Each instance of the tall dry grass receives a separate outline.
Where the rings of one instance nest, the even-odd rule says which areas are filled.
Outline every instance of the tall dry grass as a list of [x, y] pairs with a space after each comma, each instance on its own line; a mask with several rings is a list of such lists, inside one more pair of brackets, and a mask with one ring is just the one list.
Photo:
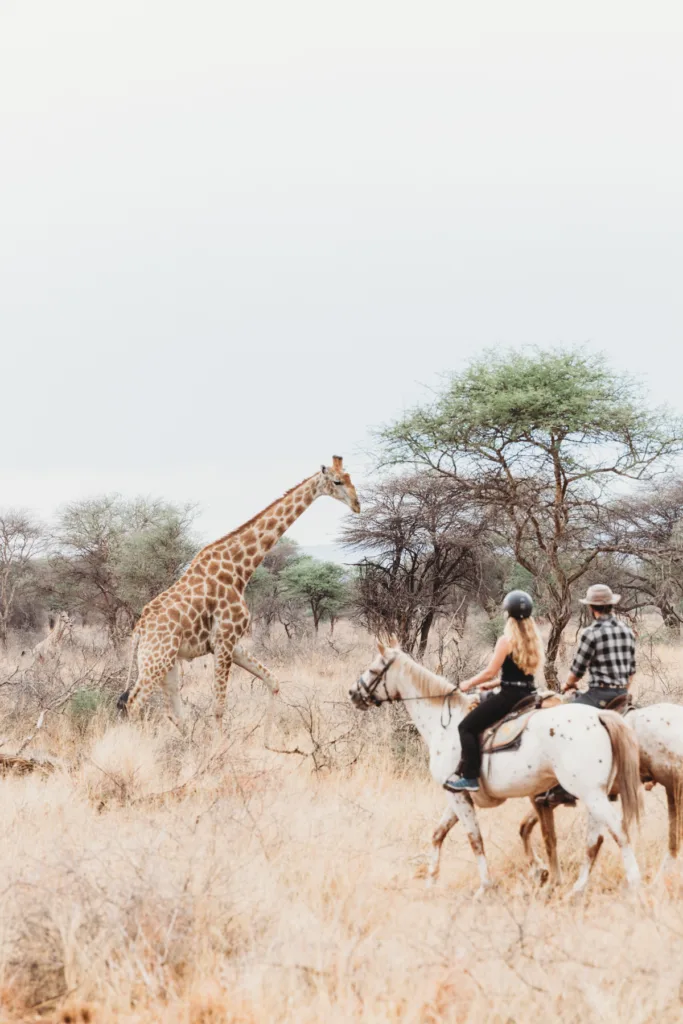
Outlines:
[[[476, 871], [467, 840], [457, 825], [445, 843], [440, 884], [427, 892], [422, 876], [430, 834], [444, 806], [442, 794], [428, 777], [424, 753], [406, 723], [404, 709], [393, 707], [359, 714], [349, 703], [345, 692], [369, 659], [369, 639], [343, 628], [332, 649], [324, 639], [289, 652], [273, 641], [267, 653], [284, 680], [282, 701], [271, 705], [263, 688], [240, 671], [234, 674], [224, 735], [212, 735], [210, 664], [196, 663], [187, 670], [183, 688], [190, 733], [183, 738], [154, 707], [141, 724], [117, 723], [106, 693], [114, 693], [123, 668], [114, 656], [97, 683], [103, 699], [94, 700], [77, 658], [71, 667], [81, 684], [70, 692], [69, 664], [62, 663], [53, 683], [35, 676], [0, 687], [0, 749], [11, 753], [34, 728], [39, 703], [52, 705], [29, 749], [60, 761], [50, 777], [7, 777], [0, 782], [0, 1020], [108, 1021], [210, 1024], [291, 1021], [457, 1022], [592, 1021], [673, 1022], [683, 1018], [683, 900], [677, 884], [654, 881], [666, 844], [666, 803], [656, 790], [649, 795], [636, 850], [648, 886], [641, 901], [625, 895], [620, 857], [608, 843], [597, 864], [588, 896], [577, 905], [567, 897], [583, 853], [583, 817], [569, 810], [557, 814], [566, 885], [550, 896], [531, 882], [516, 831], [527, 804], [516, 801], [480, 816], [496, 890], [475, 902]], [[668, 647], [659, 659], [672, 670]]]

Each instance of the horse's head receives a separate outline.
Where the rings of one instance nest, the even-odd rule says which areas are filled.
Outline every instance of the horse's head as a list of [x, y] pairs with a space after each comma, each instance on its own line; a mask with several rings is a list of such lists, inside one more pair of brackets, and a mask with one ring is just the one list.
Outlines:
[[398, 642], [393, 636], [388, 646], [378, 641], [377, 648], [377, 654], [369, 667], [363, 672], [354, 686], [349, 691], [349, 696], [356, 709], [365, 710], [372, 706], [378, 706], [386, 702], [398, 699], [399, 695], [395, 679], [390, 670], [396, 659], [402, 652], [398, 646]]

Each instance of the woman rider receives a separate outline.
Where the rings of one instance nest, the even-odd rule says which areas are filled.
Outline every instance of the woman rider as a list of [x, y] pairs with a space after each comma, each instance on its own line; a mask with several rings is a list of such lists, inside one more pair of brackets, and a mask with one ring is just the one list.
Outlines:
[[482, 731], [507, 715], [518, 702], [535, 692], [534, 675], [542, 669], [544, 658], [543, 643], [532, 614], [533, 604], [530, 594], [516, 590], [508, 594], [502, 604], [507, 617], [504, 633], [497, 642], [492, 658], [485, 669], [460, 685], [460, 691], [465, 692], [475, 687], [487, 690], [498, 686], [497, 676], [500, 671], [500, 692], [487, 697], [463, 719], [459, 726], [462, 756], [458, 770], [445, 781], [444, 788], [451, 792], [478, 791], [481, 760], [479, 736]]

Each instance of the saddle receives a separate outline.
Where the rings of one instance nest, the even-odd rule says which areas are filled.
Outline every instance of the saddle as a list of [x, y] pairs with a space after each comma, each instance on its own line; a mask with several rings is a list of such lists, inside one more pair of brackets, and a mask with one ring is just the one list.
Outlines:
[[630, 694], [626, 693], [614, 698], [605, 706], [605, 710], [613, 711], [624, 716], [629, 711], [634, 709], [635, 706], [632, 701]]
[[491, 754], [502, 751], [516, 749], [521, 745], [522, 735], [530, 720], [538, 711], [561, 704], [562, 700], [559, 695], [551, 691], [533, 696], [528, 696], [519, 701], [505, 717], [482, 733], [480, 739], [482, 754]]

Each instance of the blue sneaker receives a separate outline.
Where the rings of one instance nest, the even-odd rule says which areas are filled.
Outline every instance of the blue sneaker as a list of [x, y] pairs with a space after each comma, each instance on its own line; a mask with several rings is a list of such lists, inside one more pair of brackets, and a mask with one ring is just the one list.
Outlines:
[[479, 790], [479, 784], [477, 779], [464, 778], [457, 775], [452, 775], [443, 783], [443, 788], [450, 792], [457, 793], [468, 791], [475, 792]]

